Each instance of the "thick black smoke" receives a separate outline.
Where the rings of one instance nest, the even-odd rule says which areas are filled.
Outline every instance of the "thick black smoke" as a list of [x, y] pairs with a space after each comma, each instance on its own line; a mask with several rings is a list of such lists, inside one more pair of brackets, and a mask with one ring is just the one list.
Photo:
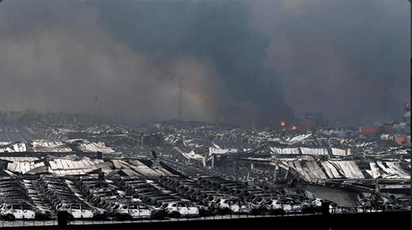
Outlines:
[[182, 119], [187, 120], [213, 121], [252, 124], [265, 124], [293, 117], [289, 104], [300, 119], [307, 112], [325, 112], [332, 120], [356, 124], [389, 121], [403, 115], [402, 104], [410, 99], [410, 3], [403, 1], [392, 2], [375, 0], [355, 1], [288, 0], [202, 1], [31, 1], [8, 0], [0, 3], [0, 110], [19, 110], [30, 109], [54, 111], [97, 113], [121, 120], [152, 119], [158, 120], [179, 118], [179, 79], [182, 78]]
[[333, 0], [329, 1], [317, 0], [259, 0], [252, 3], [252, 27], [270, 37], [271, 45], [267, 51], [268, 55], [266, 66], [282, 73], [284, 77], [285, 93], [285, 100], [293, 109], [297, 117], [302, 118], [306, 112], [314, 112], [319, 111], [329, 114], [334, 126], [338, 121], [352, 125], [369, 124], [394, 120], [404, 115], [403, 104], [410, 100], [411, 85], [410, 76], [410, 27], [410, 1], [394, 1], [374, 0], [350, 1]]
[[[250, 2], [228, 1], [175, 1], [163, 2], [151, 1], [121, 2], [107, 1], [103, 3], [99, 1], [98, 6], [104, 16], [103, 21], [109, 30], [120, 40], [124, 40], [137, 51], [149, 53], [156, 53], [160, 63], [178, 58], [180, 56], [188, 55], [211, 64], [221, 78], [221, 82], [228, 91], [224, 92], [215, 90], [206, 93], [213, 95], [220, 95], [216, 110], [219, 118], [226, 121], [250, 123], [252, 118], [257, 125], [276, 123], [281, 119], [293, 119], [293, 113], [289, 107], [285, 105], [283, 95], [283, 87], [280, 74], [270, 70], [265, 70], [266, 51], [270, 44], [269, 38], [253, 29], [250, 24]], [[213, 81], [212, 75], [209, 80]]]
[[136, 119], [169, 119], [178, 118], [179, 102], [179, 80], [182, 79], [182, 118], [186, 120], [196, 120], [226, 122], [241, 124], [267, 125], [282, 119], [293, 118], [292, 110], [284, 104], [282, 80], [279, 73], [265, 70], [264, 63], [270, 39], [250, 28], [250, 7], [247, 2], [229, 1], [90, 1], [75, 2], [45, 1], [38, 2], [7, 1], [0, 5], [0, 58], [2, 110], [15, 109], [19, 110], [30, 109], [74, 112], [101, 113], [117, 119], [131, 120]]

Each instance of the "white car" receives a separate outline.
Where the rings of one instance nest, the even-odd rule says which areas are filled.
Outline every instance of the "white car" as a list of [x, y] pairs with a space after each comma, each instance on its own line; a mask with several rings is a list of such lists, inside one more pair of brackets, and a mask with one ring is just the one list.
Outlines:
[[90, 219], [94, 217], [94, 213], [93, 209], [88, 206], [84, 204], [76, 203], [78, 204], [64, 204], [57, 210], [60, 211], [67, 211], [72, 219]]
[[252, 206], [251, 208], [250, 206], [245, 204], [242, 202], [235, 199], [221, 199], [219, 203], [218, 204], [218, 208], [222, 210], [227, 209], [228, 211], [229, 209], [231, 213], [236, 214], [251, 214], [252, 210]]
[[269, 208], [270, 210], [277, 211], [281, 213], [302, 213], [306, 211], [306, 209], [309, 209], [309, 206], [306, 205], [295, 200], [288, 198], [283, 198], [285, 199], [281, 199], [273, 200], [271, 204], [269, 204]]
[[314, 212], [322, 212], [322, 203], [325, 202], [329, 203], [329, 213], [332, 213], [334, 208], [338, 205], [337, 204], [331, 201], [320, 198], [315, 198], [314, 200], [310, 201], [310, 203], [312, 206]]
[[35, 219], [36, 213], [35, 215], [36, 212], [32, 206], [28, 204], [22, 203], [13, 204], [7, 203], [3, 203], [0, 207], [0, 214], [3, 219], [7, 220], [26, 219]]
[[119, 218], [132, 219], [152, 218], [151, 217], [152, 212], [151, 208], [143, 204], [120, 204], [118, 208], [114, 210], [116, 214]]
[[190, 202], [180, 201], [176, 201], [178, 202], [168, 202], [163, 204], [160, 208], [165, 210], [166, 214], [166, 215], [174, 217], [195, 217], [199, 216], [199, 209]]

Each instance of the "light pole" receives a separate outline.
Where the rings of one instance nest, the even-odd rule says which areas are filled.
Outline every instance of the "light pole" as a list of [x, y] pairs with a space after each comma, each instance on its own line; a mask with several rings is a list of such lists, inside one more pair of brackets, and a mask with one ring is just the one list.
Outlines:
[[180, 75], [179, 82], [179, 122], [181, 122], [182, 106], [182, 78]]

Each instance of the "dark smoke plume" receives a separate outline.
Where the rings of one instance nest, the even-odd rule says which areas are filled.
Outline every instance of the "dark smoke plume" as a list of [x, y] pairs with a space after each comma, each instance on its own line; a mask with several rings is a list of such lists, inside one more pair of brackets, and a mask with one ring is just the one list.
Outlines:
[[271, 44], [267, 51], [266, 66], [282, 73], [284, 79], [286, 103], [292, 107], [297, 117], [302, 118], [306, 112], [315, 112], [319, 111], [330, 115], [332, 125], [342, 122], [353, 125], [367, 124], [372, 125], [376, 122], [382, 122], [391, 121], [404, 115], [403, 104], [410, 100], [411, 85], [410, 76], [410, 16], [410, 1], [394, 1], [374, 0], [352, 1], [338, 0], [334, 1], [312, 0], [259, 0], [251, 4], [253, 18], [251, 23], [252, 27], [268, 36]]
[[0, 5], [0, 68], [1, 72], [0, 87], [2, 100], [0, 110], [12, 109], [21, 110], [27, 109], [94, 113], [105, 114], [118, 120], [151, 119], [157, 120], [178, 118], [179, 108], [179, 80], [182, 79], [182, 117], [186, 120], [214, 121], [247, 124], [268, 125], [282, 119], [293, 119], [293, 111], [284, 103], [282, 79], [280, 73], [265, 70], [264, 63], [270, 42], [268, 38], [252, 29], [250, 25], [250, 7], [246, 2], [232, 1], [94, 1], [75, 2], [44, 1], [39, 2], [7, 1]]
[[383, 1], [322, 1], [316, 0], [236, 1], [24, 1], [3, 1], [0, 5], [0, 110], [23, 110], [27, 109], [105, 114], [111, 118], [121, 120], [152, 119], [157, 120], [179, 118], [179, 83], [182, 78], [182, 119], [187, 120], [213, 121], [249, 124], [266, 124], [294, 116], [287, 104], [291, 106], [298, 117], [303, 118], [305, 112], [323, 111], [336, 121], [359, 124], [393, 120], [403, 114], [402, 104], [410, 99], [410, 20], [409, 3], [400, 0], [393, 4]]
[[[137, 2], [118, 4], [112, 1], [108, 1], [98, 5], [105, 15], [104, 24], [116, 35], [119, 40], [126, 39], [127, 43], [140, 52], [153, 53], [158, 54], [159, 62], [163, 63], [187, 55], [208, 64], [215, 71], [219, 78], [209, 76], [208, 82], [216, 83], [210, 92], [205, 91], [203, 97], [214, 97], [218, 95], [218, 101], [213, 107], [218, 120], [242, 122], [250, 122], [253, 118], [257, 124], [269, 124], [282, 119], [293, 119], [293, 114], [290, 108], [284, 104], [282, 81], [278, 72], [265, 70], [264, 63], [266, 56], [266, 50], [270, 44], [268, 38], [252, 29], [250, 25], [250, 7], [246, 2], [220, 1], [204, 1], [194, 2], [190, 1], [172, 2]], [[121, 15], [110, 12], [123, 12]], [[217, 83], [220, 87], [216, 88]]]

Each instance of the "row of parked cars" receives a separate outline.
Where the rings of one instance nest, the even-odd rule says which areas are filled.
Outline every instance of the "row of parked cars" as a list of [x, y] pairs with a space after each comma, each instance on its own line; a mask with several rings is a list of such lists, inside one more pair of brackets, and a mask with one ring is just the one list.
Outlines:
[[[90, 177], [81, 177], [78, 181], [77, 185], [89, 201], [96, 206], [106, 210], [107, 213], [107, 217], [111, 217], [119, 220], [132, 219], [138, 219], [159, 218], [156, 216], [160, 215], [157, 210], [154, 209], [150, 206], [138, 199], [135, 199], [131, 196], [127, 196], [125, 191], [119, 185], [119, 183], [115, 183], [114, 181], [106, 179], [101, 179]], [[121, 181], [123, 185], [125, 181]]]
[[[185, 217], [193, 217], [224, 214], [249, 214], [253, 215], [266, 214], [277, 215], [291, 213], [313, 213], [322, 211], [322, 204], [325, 200], [316, 197], [310, 192], [295, 188], [289, 188], [278, 190], [271, 190], [250, 186], [241, 182], [233, 181], [213, 176], [204, 176], [192, 179], [176, 176], [164, 176], [155, 181], [134, 177], [124, 177], [118, 180], [111, 180], [86, 176], [71, 180], [52, 175], [42, 175], [36, 180], [26, 180], [7, 178], [0, 178], [0, 215], [3, 220], [30, 219], [37, 220], [54, 218], [56, 213], [64, 211], [69, 215], [69, 219], [87, 219], [100, 220], [110, 218], [119, 220], [132, 219], [157, 219]], [[361, 193], [358, 197], [359, 207], [365, 207], [368, 202], [380, 204], [409, 201], [410, 197], [395, 197], [389, 201], [373, 194]], [[352, 212], [353, 210], [338, 208], [335, 203], [328, 201], [330, 213], [345, 212]], [[357, 212], [366, 211], [357, 207]]]
[[159, 182], [162, 186], [175, 192], [181, 196], [192, 201], [205, 206], [209, 208], [212, 213], [221, 214], [273, 214], [296, 213], [307, 213], [321, 211], [322, 199], [316, 198], [309, 192], [298, 189], [270, 190], [266, 190], [256, 187], [251, 187], [241, 182], [227, 180], [220, 177], [211, 176], [198, 178], [193, 180], [174, 176], [160, 177]]
[[17, 220], [21, 219], [34, 220], [39, 220], [50, 219], [52, 214], [49, 206], [47, 206], [45, 201], [39, 195], [30, 180], [17, 180], [13, 178], [8, 177], [4, 177], [0, 179], [0, 215], [1, 219], [6, 220]]
[[134, 219], [162, 219], [168, 217], [196, 217], [200, 215], [199, 208], [188, 201], [182, 200], [178, 195], [166, 190], [153, 181], [134, 177], [125, 177], [115, 181], [90, 177], [81, 177], [77, 182], [77, 186], [86, 199], [93, 205], [106, 211], [106, 218], [114, 218], [119, 220]]
[[194, 204], [187, 200], [182, 199], [179, 195], [168, 190], [161, 186], [157, 183], [151, 180], [141, 179], [137, 177], [126, 177], [128, 178], [123, 178], [119, 181], [119, 185], [126, 193], [132, 199], [137, 200], [151, 206], [155, 211], [154, 213], [156, 214], [155, 218], [162, 218], [166, 216], [173, 217], [196, 217], [202, 214], [202, 209], [194, 205]]
[[135, 177], [127, 177], [115, 182], [111, 180], [91, 177], [81, 177], [77, 180], [73, 180], [67, 179], [53, 175], [42, 175], [36, 180], [20, 180], [14, 179], [6, 180], [4, 179], [0, 180], [1, 201], [0, 206], [0, 214], [3, 220], [9, 220], [23, 219], [30, 220], [51, 219], [56, 217], [59, 212], [66, 212], [69, 220], [80, 219], [87, 219], [100, 220], [109, 218], [113, 218], [118, 220], [133, 219], [162, 219], [168, 217], [198, 217], [201, 209], [188, 200], [181, 199], [178, 195], [166, 190], [153, 181], [142, 179]]
[[93, 205], [86, 200], [73, 181], [64, 178], [51, 175], [41, 175], [37, 182], [38, 187], [40, 191], [52, 206], [56, 212], [60, 212], [64, 211], [68, 213], [68, 219], [100, 219], [104, 217], [106, 213], [104, 209], [101, 209]]

